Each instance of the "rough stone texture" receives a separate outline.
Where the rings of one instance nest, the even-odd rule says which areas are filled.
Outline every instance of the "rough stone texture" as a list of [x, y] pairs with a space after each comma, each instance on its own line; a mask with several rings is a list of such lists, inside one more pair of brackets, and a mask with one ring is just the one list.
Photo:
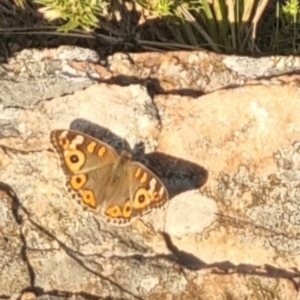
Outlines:
[[[215, 91], [197, 98], [172, 94], [160, 94], [151, 98], [146, 88], [139, 84], [118, 85], [109, 83], [95, 84], [73, 94], [48, 100], [36, 98], [33, 102], [20, 101], [19, 105], [5, 101], [0, 109], [0, 162], [0, 298], [32, 300], [36, 298], [161, 299], [300, 299], [298, 291], [300, 258], [299, 251], [300, 122], [298, 116], [300, 109], [300, 94], [291, 77], [281, 76], [275, 80], [282, 85], [274, 85], [274, 81], [252, 80], [243, 86]], [[135, 158], [148, 166], [164, 181], [171, 195], [170, 203], [164, 210], [154, 211], [127, 227], [118, 228], [107, 225], [97, 216], [83, 209], [66, 196], [62, 181], [63, 176], [55, 154], [50, 148], [49, 131], [56, 128], [72, 128], [88, 133], [109, 143], [119, 151], [124, 148], [133, 150]]]
[[30, 107], [43, 100], [70, 94], [88, 87], [96, 83], [114, 83], [124, 86], [135, 84], [146, 86], [151, 94], [161, 93], [179, 95], [186, 95], [194, 97], [220, 89], [241, 86], [254, 80], [253, 84], [282, 84], [282, 81], [294, 81], [298, 86], [298, 76], [277, 78], [278, 75], [297, 73], [300, 69], [300, 58], [293, 56], [276, 56], [255, 58], [247, 57], [221, 55], [205, 51], [191, 51], [125, 54], [119, 53], [101, 59], [97, 53], [91, 50], [70, 46], [62, 46], [56, 49], [28, 49], [16, 54], [5, 63], [0, 64], [0, 107]]

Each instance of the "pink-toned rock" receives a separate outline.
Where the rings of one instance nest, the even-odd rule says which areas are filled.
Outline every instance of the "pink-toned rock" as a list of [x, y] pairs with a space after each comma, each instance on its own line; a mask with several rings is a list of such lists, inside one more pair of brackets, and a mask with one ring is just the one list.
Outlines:
[[[300, 180], [300, 120], [297, 115], [300, 110], [299, 92], [296, 85], [286, 83], [283, 76], [281, 85], [266, 85], [259, 81], [242, 87], [217, 91], [195, 98], [172, 95], [156, 95], [152, 100], [145, 88], [137, 84], [124, 87], [106, 84], [97, 84], [71, 95], [40, 102], [34, 107], [21, 109], [9, 107], [1, 109], [1, 119], [11, 121], [1, 139], [0, 162], [1, 203], [0, 218], [0, 269], [7, 268], [0, 275], [0, 290], [2, 294], [13, 297], [32, 284], [47, 292], [64, 290], [71, 294], [83, 292], [98, 298], [147, 299], [298, 299], [297, 283], [299, 278]], [[50, 149], [49, 132], [57, 128], [72, 128], [102, 139], [117, 149], [132, 148], [136, 158], [151, 168], [165, 183], [171, 196], [168, 206], [162, 210], [152, 212], [124, 228], [109, 226], [98, 216], [84, 209], [66, 195], [63, 185], [63, 175], [55, 155]], [[141, 155], [142, 149], [140, 142], [144, 144], [145, 155]]]

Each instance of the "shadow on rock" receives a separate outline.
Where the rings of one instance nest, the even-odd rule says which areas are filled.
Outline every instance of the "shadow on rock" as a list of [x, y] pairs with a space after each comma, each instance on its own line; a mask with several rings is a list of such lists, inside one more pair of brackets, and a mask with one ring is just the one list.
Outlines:
[[104, 142], [115, 148], [118, 153], [125, 149], [133, 153], [133, 160], [140, 162], [146, 166], [161, 179], [167, 188], [169, 193], [170, 199], [183, 192], [190, 190], [198, 189], [205, 184], [208, 178], [208, 173], [205, 168], [195, 163], [173, 156], [159, 152], [155, 152], [146, 154], [144, 152], [144, 145], [142, 144], [135, 145], [134, 149], [131, 150], [128, 142], [115, 134], [107, 128], [98, 125], [83, 119], [76, 119], [70, 124], [70, 129], [80, 131]]

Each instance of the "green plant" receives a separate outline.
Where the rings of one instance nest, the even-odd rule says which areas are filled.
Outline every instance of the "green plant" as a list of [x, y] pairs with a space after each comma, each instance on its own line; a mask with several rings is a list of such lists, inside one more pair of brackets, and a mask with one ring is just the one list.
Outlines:
[[99, 21], [99, 17], [106, 14], [107, 7], [107, 3], [103, 1], [99, 0], [58, 0], [34, 0], [34, 2], [43, 6], [37, 10], [43, 14], [45, 18], [51, 21], [58, 19], [65, 21], [65, 24], [59, 28], [60, 31], [67, 32], [75, 28], [80, 27], [87, 31], [90, 31], [98, 26]]

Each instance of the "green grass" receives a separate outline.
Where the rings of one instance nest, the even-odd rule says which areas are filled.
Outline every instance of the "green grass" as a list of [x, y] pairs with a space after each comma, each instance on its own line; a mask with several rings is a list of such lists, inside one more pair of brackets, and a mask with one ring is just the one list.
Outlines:
[[[130, 2], [119, 1], [87, 0], [14, 0], [14, 12], [19, 11], [17, 17], [19, 23], [14, 20], [11, 25], [7, 19], [9, 15], [0, 4], [0, 19], [7, 21], [0, 21], [0, 33], [6, 36], [15, 34], [48, 35], [60, 34], [65, 36], [105, 40], [111, 45], [122, 44], [117, 50], [131, 51], [133, 49], [140, 51], [208, 49], [217, 53], [257, 55], [284, 54], [300, 54], [300, 33], [299, 0], [276, 1], [270, 0], [185, 0], [175, 0], [171, 1], [163, 0], [137, 0]], [[24, 16], [29, 10], [32, 17], [20, 20], [20, 16]], [[12, 2], [7, 0], [3, 2]]]

